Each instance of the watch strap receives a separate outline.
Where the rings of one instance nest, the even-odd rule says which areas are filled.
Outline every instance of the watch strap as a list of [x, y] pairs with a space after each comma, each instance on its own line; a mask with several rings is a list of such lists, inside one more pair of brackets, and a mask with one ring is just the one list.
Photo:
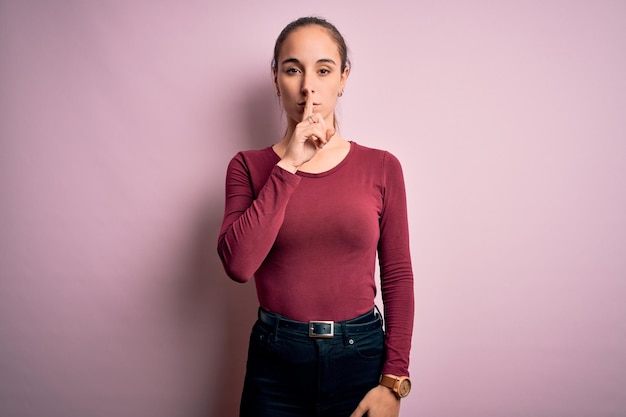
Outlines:
[[380, 382], [380, 384], [390, 389], [395, 392], [397, 391], [396, 383], [399, 381], [399, 378], [395, 376], [391, 375], [382, 375]]
[[405, 397], [408, 393], [408, 391], [404, 392], [400, 392], [400, 386], [403, 382], [408, 383], [408, 390], [410, 390], [410, 381], [407, 376], [399, 377], [394, 375], [386, 374], [381, 376], [380, 384], [388, 388], [399, 398]]

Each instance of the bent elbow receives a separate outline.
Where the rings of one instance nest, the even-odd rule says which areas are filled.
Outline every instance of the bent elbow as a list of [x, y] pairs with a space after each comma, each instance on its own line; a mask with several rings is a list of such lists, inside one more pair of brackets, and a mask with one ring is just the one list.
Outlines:
[[223, 266], [225, 272], [229, 278], [236, 282], [241, 283], [245, 283], [249, 281], [252, 277], [254, 275], [254, 271], [251, 271], [246, 267], [245, 262], [239, 262], [232, 257], [228, 255], [224, 252], [220, 246], [218, 246], [218, 254]]
[[224, 265], [224, 268], [227, 275], [230, 278], [234, 281], [240, 283], [247, 283], [252, 278], [253, 274], [251, 274], [247, 271], [242, 271], [235, 268], [231, 268]]

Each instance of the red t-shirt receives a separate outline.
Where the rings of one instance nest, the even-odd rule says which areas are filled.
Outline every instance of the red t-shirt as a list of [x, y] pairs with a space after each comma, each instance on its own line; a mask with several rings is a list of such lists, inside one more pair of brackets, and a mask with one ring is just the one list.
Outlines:
[[408, 369], [414, 310], [413, 276], [410, 256], [405, 186], [400, 162], [388, 152], [369, 148], [351, 142], [349, 153], [337, 166], [323, 173], [312, 174], [299, 171], [293, 174], [275, 165], [280, 159], [271, 147], [260, 150], [240, 152], [229, 163], [226, 178], [225, 212], [218, 242], [218, 251], [226, 272], [234, 280], [245, 283], [254, 275], [260, 306], [268, 310], [298, 321], [323, 320], [340, 321], [356, 317], [373, 309], [376, 292], [375, 265], [377, 252], [379, 257], [382, 297], [384, 306], [387, 358], [382, 372], [397, 375], [409, 375]]

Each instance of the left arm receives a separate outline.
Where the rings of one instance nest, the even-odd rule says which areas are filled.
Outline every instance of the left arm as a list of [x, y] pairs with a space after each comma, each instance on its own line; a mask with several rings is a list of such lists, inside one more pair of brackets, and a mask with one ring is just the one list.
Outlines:
[[[413, 325], [414, 305], [413, 276], [409, 246], [408, 216], [404, 180], [400, 163], [393, 155], [386, 153], [384, 160], [384, 184], [383, 207], [380, 222], [380, 236], [378, 248], [381, 278], [381, 286], [385, 320], [385, 335], [386, 357], [382, 373], [400, 376], [409, 376], [408, 368]], [[398, 417], [400, 408], [400, 399], [387, 387], [379, 385], [367, 393], [350, 417], [360, 417], [367, 413], [369, 417]]]
[[384, 200], [380, 223], [380, 237], [378, 247], [381, 281], [382, 300], [384, 305], [386, 360], [382, 370], [382, 374], [390, 374], [398, 376], [409, 376], [409, 361], [414, 315], [414, 299], [413, 276], [409, 243], [409, 232], [406, 193], [402, 169], [399, 162], [393, 155], [386, 153], [384, 173], [385, 177]]

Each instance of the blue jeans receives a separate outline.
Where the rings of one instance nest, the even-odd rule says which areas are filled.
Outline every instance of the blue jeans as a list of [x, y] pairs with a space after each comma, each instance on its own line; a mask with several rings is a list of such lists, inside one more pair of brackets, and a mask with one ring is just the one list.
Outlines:
[[251, 333], [245, 382], [241, 402], [240, 417], [348, 417], [369, 390], [378, 385], [384, 359], [384, 338], [381, 316], [375, 311], [345, 322], [335, 323], [335, 335], [330, 338], [311, 338], [306, 331], [281, 325], [280, 316], [261, 311], [267, 317], [268, 313], [277, 322], [273, 325], [259, 319], [254, 325]]

